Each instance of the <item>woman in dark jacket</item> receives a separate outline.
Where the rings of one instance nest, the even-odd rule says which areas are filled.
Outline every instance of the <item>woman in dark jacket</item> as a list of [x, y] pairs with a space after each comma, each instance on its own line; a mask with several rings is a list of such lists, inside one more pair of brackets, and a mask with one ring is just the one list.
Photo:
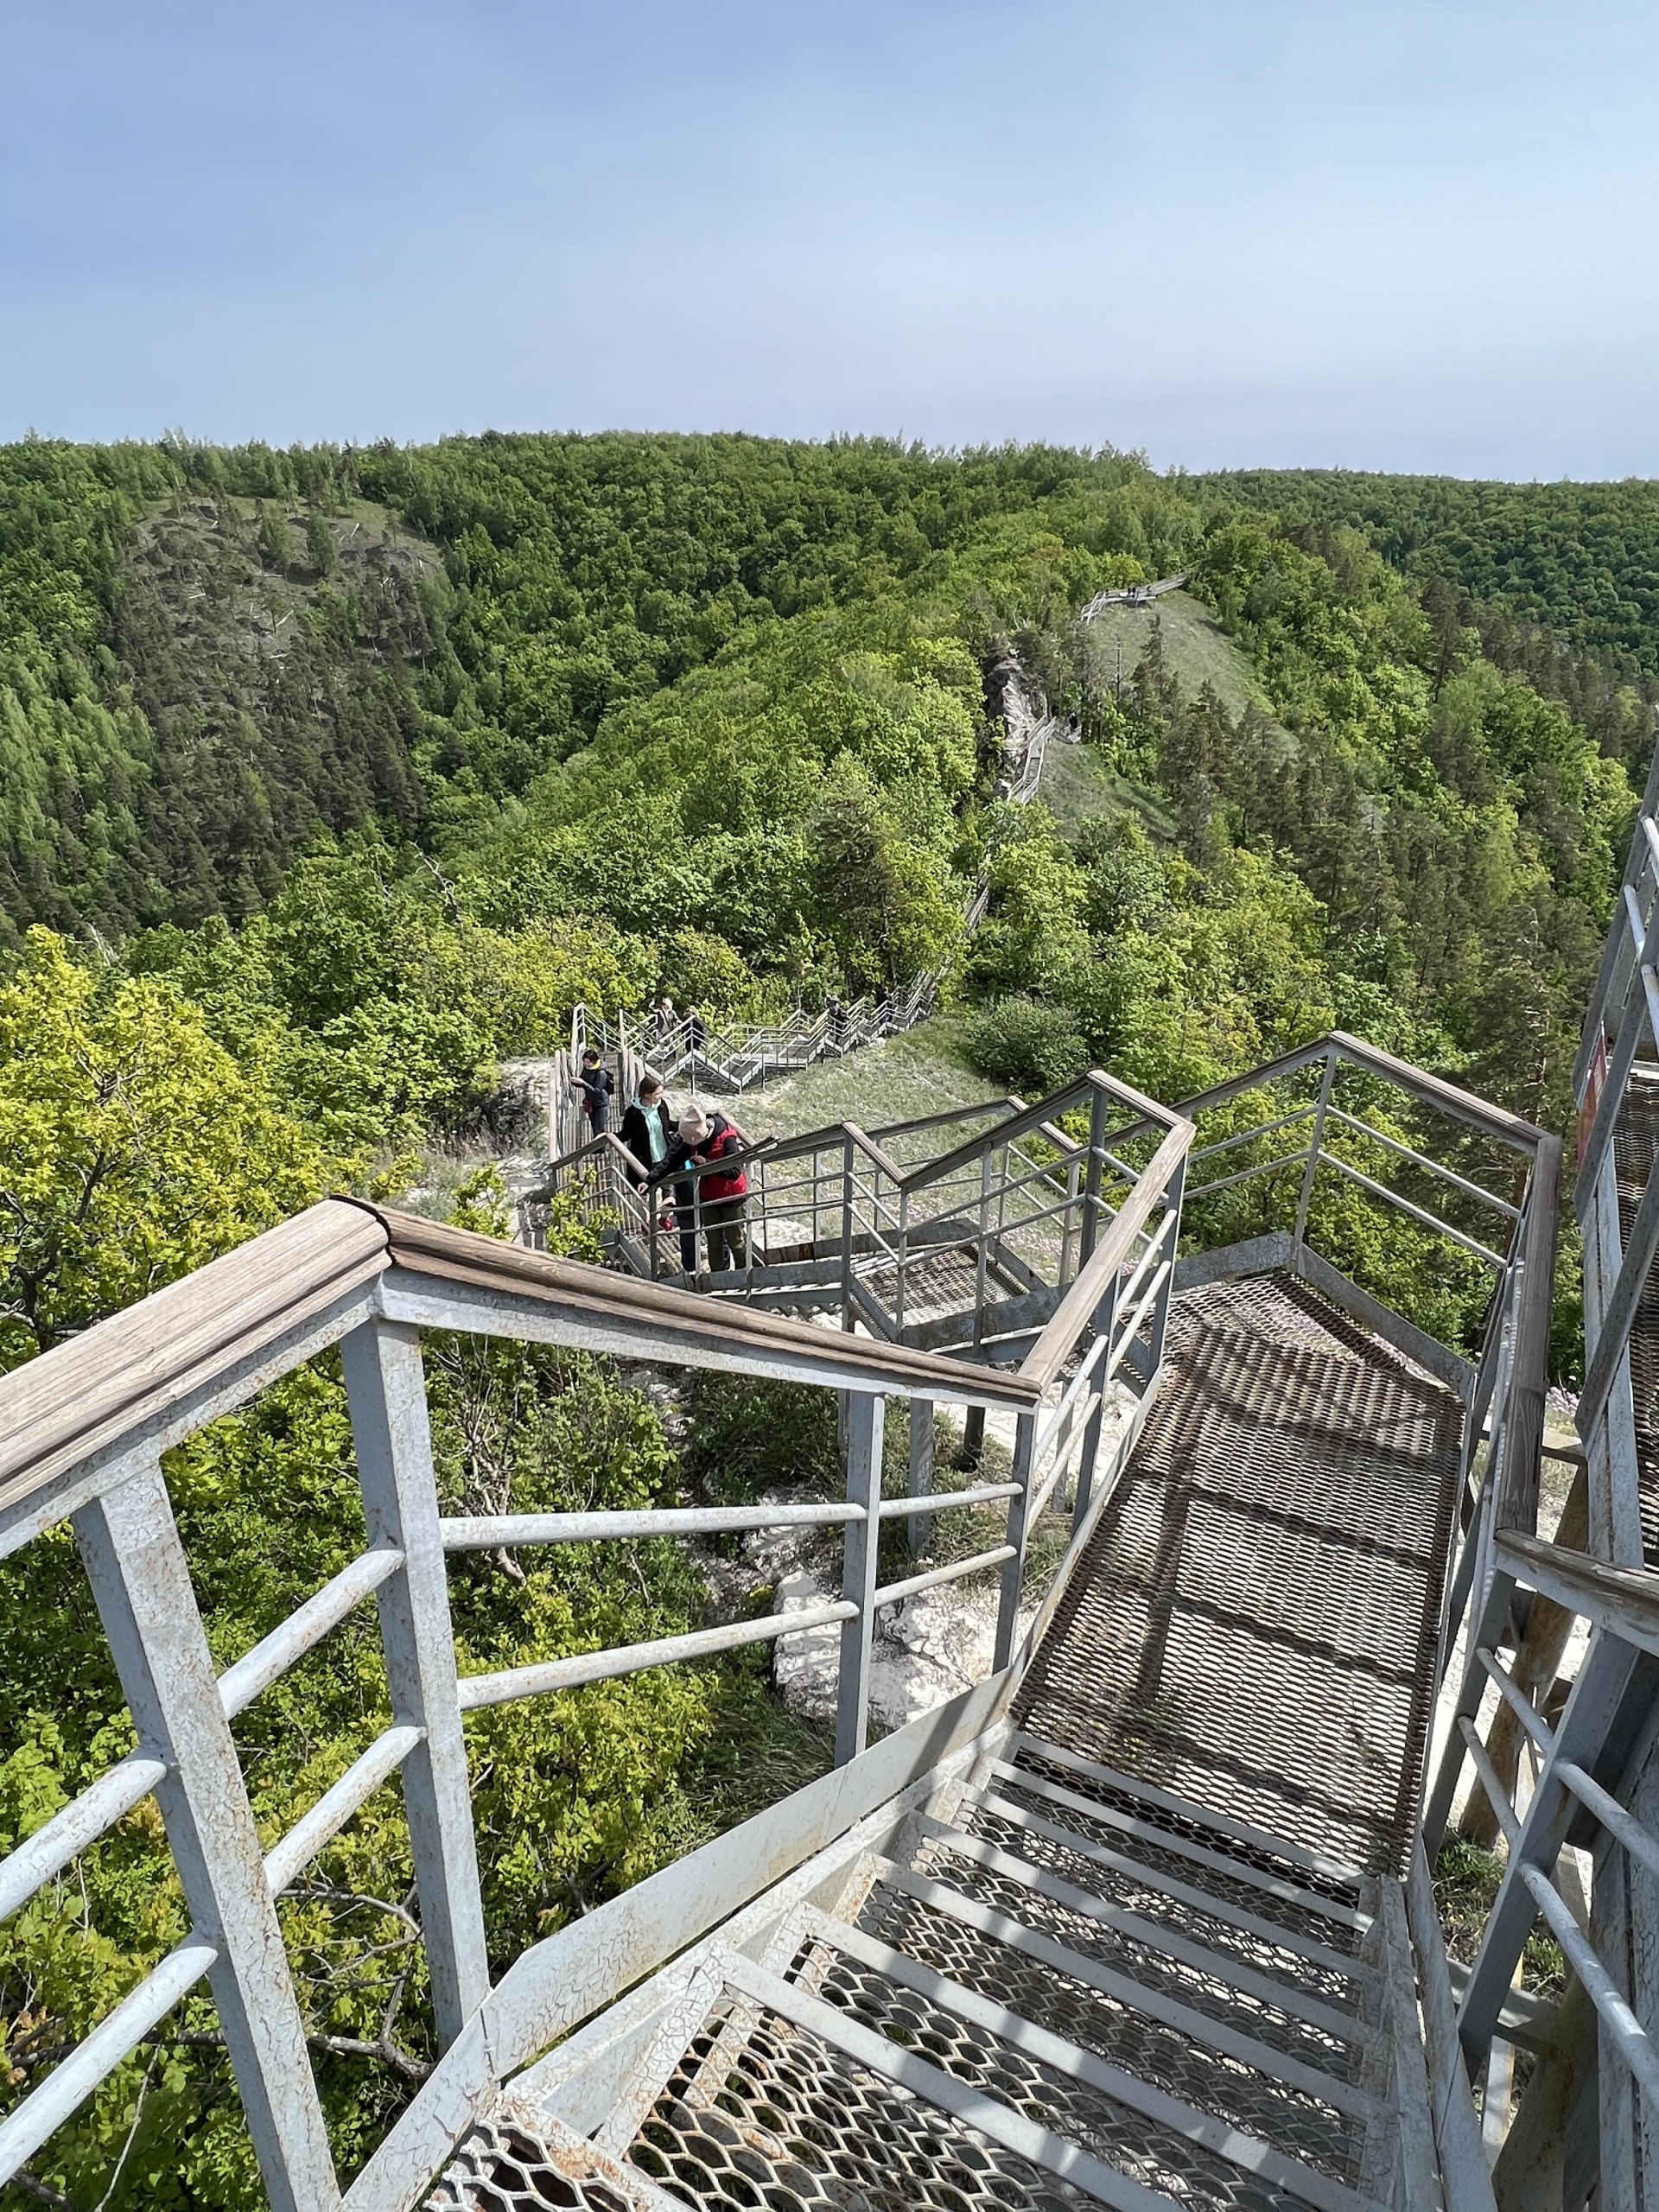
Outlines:
[[[679, 1126], [671, 1116], [661, 1079], [649, 1071], [641, 1077], [636, 1096], [626, 1107], [620, 1126], [620, 1138], [639, 1164], [636, 1184], [646, 1186], [667, 1160]], [[694, 1227], [694, 1195], [691, 1183], [684, 1180], [675, 1185], [676, 1218], [683, 1269], [689, 1274], [696, 1272], [696, 1243]]]

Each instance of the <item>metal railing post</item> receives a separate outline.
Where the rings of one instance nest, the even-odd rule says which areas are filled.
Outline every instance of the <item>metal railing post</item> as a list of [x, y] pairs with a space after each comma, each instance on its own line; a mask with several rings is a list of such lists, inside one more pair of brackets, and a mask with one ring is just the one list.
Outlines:
[[421, 1917], [439, 2041], [447, 2048], [489, 1993], [488, 1968], [467, 1754], [456, 1687], [457, 1672], [418, 1332], [402, 1325], [372, 1320], [344, 1338], [340, 1347], [370, 1545], [402, 1550], [404, 1566], [380, 1586], [377, 1599], [394, 1725], [419, 1726], [425, 1738], [403, 1765], [403, 1789], [421, 1903]]
[[848, 1522], [844, 1537], [842, 1596], [858, 1610], [842, 1624], [837, 1700], [836, 1764], [843, 1766], [863, 1751], [867, 1745], [868, 1678], [874, 1626], [874, 1599], [878, 1577], [884, 1401], [880, 1395], [861, 1391], [848, 1394], [847, 1499], [862, 1510], [862, 1519]]
[[1015, 1446], [1010, 1479], [1020, 1486], [1008, 1503], [1005, 1542], [1013, 1548], [1014, 1554], [1002, 1567], [993, 1667], [995, 1673], [1009, 1665], [1013, 1653], [1028, 1539], [1037, 1421], [1034, 1412], [1017, 1415]]
[[1316, 1174], [1322, 1147], [1325, 1125], [1338, 1064], [1338, 1055], [1334, 1048], [1327, 1051], [1305, 1169], [1301, 1181], [1293, 1236], [1293, 1249], [1299, 1249], [1304, 1243]]
[[1098, 1237], [1108, 1099], [1103, 1091], [1096, 1088], [1091, 1102], [1087, 1157], [1084, 1167], [1084, 1190], [1078, 1260], [1079, 1268], [1090, 1258]]
[[155, 1791], [194, 1934], [217, 1950], [209, 1983], [262, 2175], [274, 2212], [333, 2212], [340, 2197], [306, 2043], [305, 2029], [264, 1865], [264, 1857], [181, 1544], [159, 1465], [154, 1461], [73, 1517], [80, 1552], [142, 1749], [168, 1766]]
[[[932, 1495], [935, 1446], [935, 1411], [932, 1401], [915, 1397], [910, 1400], [907, 1480], [907, 1496], [912, 1499]], [[926, 1553], [931, 1540], [932, 1516], [918, 1513], [910, 1518], [910, 1547], [913, 1554]]]
[[1162, 1364], [1179, 1251], [1186, 1160], [1180, 1160], [1169, 1180], [1164, 1222], [1159, 1233], [1168, 1236], [1166, 1268], [1154, 1300], [1149, 1344], [1149, 1364], [1146, 1379], [1150, 1385]]
[[855, 1147], [849, 1135], [843, 1140], [842, 1154], [842, 1327], [850, 1332], [854, 1327], [852, 1290], [853, 1277], [854, 1177]]
[[1111, 1364], [1110, 1340], [1116, 1328], [1121, 1276], [1115, 1274], [1092, 1319], [1091, 1332], [1096, 1341], [1105, 1338], [1108, 1349], [1102, 1360], [1097, 1402], [1086, 1424], [1080, 1455], [1074, 1496], [1072, 1523], [1074, 1531], [1081, 1526], [1088, 1511], [1092, 1495], [1109, 1380], [1106, 1370]]

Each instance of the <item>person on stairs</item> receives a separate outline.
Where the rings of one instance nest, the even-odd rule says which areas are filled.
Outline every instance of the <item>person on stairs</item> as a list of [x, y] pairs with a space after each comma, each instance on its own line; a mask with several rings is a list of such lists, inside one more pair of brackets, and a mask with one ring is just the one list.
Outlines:
[[705, 1230], [710, 1272], [744, 1268], [747, 1263], [745, 1218], [748, 1184], [741, 1160], [748, 1141], [740, 1128], [720, 1113], [709, 1116], [695, 1101], [683, 1109], [665, 1163], [651, 1179], [658, 1183], [687, 1166], [703, 1167], [716, 1160], [731, 1164], [701, 1178], [701, 1214]]
[[[650, 1070], [643, 1071], [635, 1097], [628, 1103], [620, 1125], [620, 1137], [640, 1166], [635, 1179], [637, 1185], [648, 1186], [657, 1170], [664, 1166], [679, 1126], [671, 1116], [661, 1078]], [[677, 1230], [682, 1266], [686, 1274], [696, 1273], [696, 1242], [694, 1228], [694, 1192], [690, 1180], [675, 1184], [674, 1222]]]
[[582, 1065], [572, 1087], [581, 1094], [582, 1110], [589, 1122], [591, 1139], [606, 1134], [609, 1125], [610, 1101], [615, 1091], [614, 1077], [604, 1067], [599, 1049], [590, 1046], [583, 1050]]

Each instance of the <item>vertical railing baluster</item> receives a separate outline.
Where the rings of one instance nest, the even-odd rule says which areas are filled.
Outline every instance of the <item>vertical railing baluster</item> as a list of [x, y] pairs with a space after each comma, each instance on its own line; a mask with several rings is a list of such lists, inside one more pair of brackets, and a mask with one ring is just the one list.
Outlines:
[[858, 1609], [842, 1626], [838, 1683], [836, 1764], [843, 1765], [863, 1751], [868, 1739], [868, 1699], [879, 1554], [884, 1402], [880, 1395], [861, 1391], [847, 1394], [847, 1499], [862, 1510], [862, 1519], [847, 1523], [844, 1538], [843, 1597]]
[[263, 1854], [181, 1543], [159, 1465], [154, 1460], [73, 1517], [79, 1548], [142, 1750], [168, 1767], [155, 1791], [194, 1934], [219, 1952], [208, 1980], [265, 2188], [274, 2212], [332, 2212], [340, 2197], [307, 2048], [305, 2029], [264, 1865]]
[[1084, 1188], [1078, 1264], [1080, 1269], [1092, 1255], [1099, 1232], [1107, 1106], [1106, 1094], [1096, 1087], [1092, 1093], [1087, 1157], [1084, 1164]]
[[1104, 1338], [1106, 1348], [1100, 1359], [1098, 1399], [1086, 1425], [1076, 1483], [1072, 1522], [1074, 1531], [1082, 1525], [1090, 1507], [1106, 1407], [1106, 1395], [1110, 1384], [1108, 1370], [1112, 1365], [1112, 1341], [1117, 1325], [1117, 1306], [1122, 1274], [1116, 1272], [1094, 1313], [1091, 1325], [1094, 1340]]
[[1034, 1475], [1035, 1442], [1038, 1416], [1034, 1412], [1017, 1415], [1014, 1460], [1009, 1479], [1020, 1485], [1016, 1494], [1009, 1499], [1004, 1542], [1014, 1547], [1014, 1554], [1002, 1567], [993, 1669], [999, 1673], [1012, 1659], [1029, 1534], [1030, 1507]]
[[419, 1891], [422, 1923], [439, 2041], [447, 2048], [488, 1993], [488, 1970], [466, 1747], [457, 1695], [455, 1656], [418, 1332], [406, 1325], [374, 1320], [344, 1338], [341, 1351], [370, 1544], [401, 1548], [405, 1564], [378, 1592], [382, 1642], [395, 1725], [420, 1726], [425, 1739], [403, 1765], [402, 1783]]
[[1186, 1160], [1183, 1158], [1177, 1165], [1168, 1184], [1164, 1220], [1160, 1226], [1160, 1236], [1168, 1239], [1165, 1260], [1166, 1268], [1154, 1301], [1149, 1349], [1149, 1363], [1146, 1378], [1149, 1386], [1156, 1376], [1162, 1363], [1179, 1253]]
[[[909, 1408], [907, 1494], [912, 1498], [931, 1496], [933, 1488], [935, 1440], [935, 1409], [931, 1400], [912, 1398]], [[917, 1513], [910, 1518], [910, 1548], [915, 1555], [927, 1552], [931, 1540], [932, 1516]]]
[[1319, 1161], [1322, 1149], [1324, 1131], [1338, 1063], [1337, 1050], [1333, 1047], [1327, 1050], [1306, 1164], [1299, 1192], [1298, 1205], [1293, 1236], [1293, 1249], [1299, 1249], [1304, 1243]]

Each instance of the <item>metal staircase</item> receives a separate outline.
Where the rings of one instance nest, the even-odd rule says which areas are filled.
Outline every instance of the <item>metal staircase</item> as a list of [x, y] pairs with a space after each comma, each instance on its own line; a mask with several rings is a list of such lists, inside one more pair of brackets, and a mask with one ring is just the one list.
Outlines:
[[[1381, 1883], [1007, 1726], [914, 1801], [861, 1825], [790, 1888], [696, 1947], [635, 1999], [521, 2076], [488, 2130], [468, 2145], [431, 2201], [439, 2207], [557, 2202], [575, 2177], [639, 2206], [960, 2207], [1316, 2207], [1332, 2212], [1387, 2204], [1414, 2158], [1425, 2190], [1434, 2189], [1426, 2128], [1403, 2146], [1401, 2128], [1427, 2113], [1408, 1942]], [[1402, 2043], [1417, 2069], [1414, 2107], [1402, 2112], [1395, 2077]]]
[[[0, 2179], [15, 2173], [205, 1974], [210, 1979], [270, 2202], [299, 2212], [545, 2205], [891, 2212], [986, 2205], [1487, 2209], [1493, 2200], [1467, 2063], [1529, 2013], [1508, 1987], [1536, 1896], [1514, 1856], [1480, 1960], [1455, 1977], [1438, 1925], [1417, 1820], [1435, 1696], [1472, 1618], [1478, 1681], [1521, 1630], [1510, 1599], [1521, 1585], [1637, 1607], [1630, 1570], [1572, 1562], [1518, 1526], [1537, 1500], [1559, 1146], [1548, 1135], [1351, 1038], [1332, 1034], [1171, 1110], [1098, 1074], [1034, 1106], [1014, 1101], [869, 1134], [846, 1125], [754, 1154], [752, 1264], [684, 1282], [676, 1244], [608, 1138], [560, 1164], [563, 1185], [611, 1241], [601, 1269], [344, 1201], [319, 1207], [0, 1382], [0, 1543], [16, 1548], [71, 1522], [137, 1729], [138, 1749], [0, 1861], [0, 1910], [13, 1910], [153, 1790], [194, 1925], [189, 1939], [0, 2120]], [[833, 1770], [490, 1973], [467, 1792], [466, 1716], [486, 1707], [817, 1630], [840, 1639]], [[420, 1357], [426, 1331], [487, 1333], [804, 1383], [840, 1398], [847, 1463], [843, 1500], [607, 1513], [439, 1515]], [[341, 1348], [365, 1511], [366, 1549], [234, 1668], [215, 1676], [160, 1465], [166, 1448], [331, 1344]], [[349, 2186], [335, 2176], [283, 1935], [284, 1891], [393, 1774], [407, 1806], [442, 2056]], [[499, 1671], [458, 1674], [445, 1571], [452, 1553], [804, 1526], [841, 1530], [842, 1591], [821, 1604]], [[261, 1847], [232, 1732], [237, 1714], [371, 1597], [378, 1607], [390, 1723], [289, 1834]], [[991, 1672], [893, 1734], [869, 1725], [873, 1639], [894, 1606], [974, 1573], [999, 1587]], [[1637, 1633], [1623, 1616], [1621, 1657], [1592, 1657], [1560, 1724], [1557, 1795], [1513, 1820], [1545, 1849], [1637, 1739]], [[942, 1487], [930, 1456], [938, 1405], [1012, 1436], [1007, 1475]], [[929, 1549], [944, 1515], [993, 1506], [1001, 1539], [962, 1559]], [[904, 1491], [883, 1494], [881, 1438], [890, 1409], [911, 1428]], [[913, 1572], [881, 1581], [880, 1528], [908, 1528]], [[1034, 1573], [1033, 1533], [1059, 1524], [1059, 1566]]]

